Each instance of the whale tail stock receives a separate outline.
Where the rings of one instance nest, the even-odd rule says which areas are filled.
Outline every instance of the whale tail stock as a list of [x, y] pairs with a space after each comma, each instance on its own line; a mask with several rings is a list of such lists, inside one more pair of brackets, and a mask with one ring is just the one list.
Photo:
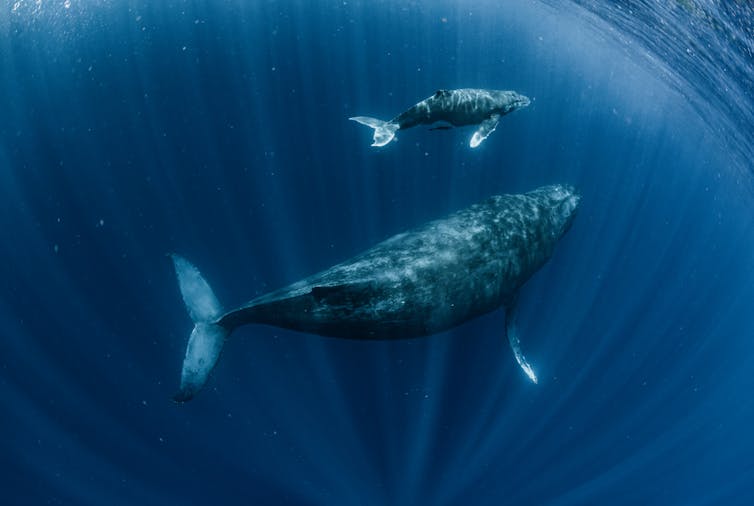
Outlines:
[[181, 294], [190, 316], [195, 325], [189, 339], [182, 367], [180, 388], [173, 399], [177, 402], [184, 402], [189, 400], [202, 388], [218, 359], [226, 338], [230, 330], [217, 323], [218, 319], [222, 314], [222, 309], [212, 290], [197, 268], [181, 256], [172, 253], [172, 258]]
[[372, 146], [380, 147], [386, 145], [395, 138], [396, 131], [400, 128], [399, 124], [388, 121], [384, 121], [369, 117], [359, 116], [350, 118], [348, 119], [370, 127], [374, 129], [373, 142]]

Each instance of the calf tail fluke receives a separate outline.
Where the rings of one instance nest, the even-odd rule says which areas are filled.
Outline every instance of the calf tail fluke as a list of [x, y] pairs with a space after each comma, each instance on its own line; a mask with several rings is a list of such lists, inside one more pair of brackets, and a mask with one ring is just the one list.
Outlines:
[[375, 118], [359, 116], [360, 117], [351, 117], [349, 119], [370, 127], [374, 129], [374, 133], [373, 137], [374, 141], [372, 145], [379, 147], [387, 144], [394, 139], [396, 131], [399, 129], [399, 124], [388, 121], [383, 121]]
[[216, 322], [222, 313], [221, 307], [211, 288], [201, 275], [198, 269], [181, 256], [173, 254], [172, 257], [181, 293], [189, 314], [195, 325], [188, 342], [182, 368], [180, 389], [173, 399], [177, 402], [184, 402], [190, 400], [203, 386], [218, 359], [229, 330]]

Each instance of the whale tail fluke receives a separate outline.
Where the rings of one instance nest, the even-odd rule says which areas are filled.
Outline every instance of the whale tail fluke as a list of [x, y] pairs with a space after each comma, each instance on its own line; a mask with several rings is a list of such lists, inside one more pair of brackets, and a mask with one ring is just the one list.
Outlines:
[[375, 118], [359, 116], [360, 117], [351, 117], [349, 119], [370, 127], [374, 129], [374, 133], [373, 137], [374, 141], [372, 145], [379, 147], [384, 146], [394, 139], [396, 131], [399, 129], [399, 125], [390, 121], [383, 121]]
[[201, 275], [197, 268], [181, 256], [173, 254], [172, 258], [182, 296], [190, 316], [195, 325], [188, 342], [182, 368], [180, 388], [174, 398], [175, 402], [184, 402], [190, 400], [203, 386], [218, 359], [229, 330], [216, 322], [222, 313], [221, 307], [211, 288]]

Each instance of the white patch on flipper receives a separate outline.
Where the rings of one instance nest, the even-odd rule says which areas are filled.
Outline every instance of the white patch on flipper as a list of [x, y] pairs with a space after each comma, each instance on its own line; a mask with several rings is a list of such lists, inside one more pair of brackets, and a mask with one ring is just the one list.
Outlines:
[[517, 362], [526, 375], [530, 378], [530, 380], [536, 384], [538, 381], [535, 373], [531, 365], [528, 363], [521, 350], [520, 342], [513, 326], [511, 325], [507, 332], [510, 345], [514, 353], [515, 358]]
[[501, 115], [495, 114], [488, 119], [482, 122], [477, 130], [473, 134], [469, 144], [471, 148], [476, 148], [495, 130]]
[[506, 308], [505, 321], [505, 332], [507, 336], [516, 361], [527, 376], [534, 384], [538, 383], [537, 377], [532, 367], [528, 362], [521, 351], [521, 347], [516, 328], [517, 303], [518, 295], [516, 295]]

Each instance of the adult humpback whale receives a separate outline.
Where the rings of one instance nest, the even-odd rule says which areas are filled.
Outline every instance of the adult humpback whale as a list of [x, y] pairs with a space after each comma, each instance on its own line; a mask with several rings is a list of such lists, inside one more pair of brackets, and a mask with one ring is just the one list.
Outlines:
[[[429, 125], [440, 122], [454, 126], [479, 125], [470, 140], [470, 148], [477, 148], [495, 129], [500, 117], [520, 108], [528, 106], [531, 102], [528, 98], [513, 91], [474, 89], [458, 89], [454, 90], [438, 90], [433, 95], [418, 103], [391, 120], [385, 121], [363, 116], [349, 118], [374, 129], [373, 146], [384, 146], [394, 139], [396, 131], [403, 130], [419, 125]], [[440, 125], [439, 129], [444, 129], [449, 127]]]
[[525, 194], [495, 196], [441, 220], [431, 222], [413, 230], [393, 236], [354, 258], [286, 287], [257, 298], [224, 314], [212, 290], [196, 268], [181, 256], [172, 255], [182, 297], [195, 324], [188, 342], [176, 401], [188, 401], [201, 389], [216, 362], [226, 338], [235, 328], [247, 324], [265, 324], [332, 337], [359, 339], [400, 339], [424, 336], [446, 330], [502, 306], [506, 307], [506, 332], [517, 361], [527, 375], [536, 383], [536, 376], [521, 352], [513, 327], [518, 290], [550, 257], [559, 239], [569, 228], [581, 199], [571, 186], [554, 185], [542, 187]]

